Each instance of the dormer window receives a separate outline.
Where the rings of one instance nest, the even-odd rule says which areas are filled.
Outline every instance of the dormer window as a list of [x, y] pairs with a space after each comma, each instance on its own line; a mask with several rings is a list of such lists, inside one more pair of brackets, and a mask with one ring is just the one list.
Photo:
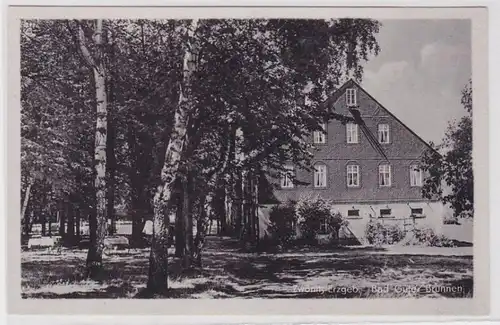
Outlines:
[[357, 105], [356, 90], [357, 89], [352, 88], [348, 88], [346, 91], [346, 100], [347, 106], [352, 107], [350, 106], [355, 106]]

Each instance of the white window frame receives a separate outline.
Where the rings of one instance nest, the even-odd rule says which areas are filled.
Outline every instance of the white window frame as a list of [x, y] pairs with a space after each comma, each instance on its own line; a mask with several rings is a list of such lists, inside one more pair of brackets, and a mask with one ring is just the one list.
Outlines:
[[410, 186], [413, 187], [422, 187], [423, 185], [423, 175], [422, 171], [419, 167], [418, 165], [411, 165], [410, 168]]
[[284, 166], [285, 171], [282, 172], [281, 178], [280, 182], [281, 188], [286, 189], [294, 188], [294, 186], [291, 175], [293, 175], [294, 171], [294, 167], [290, 165], [285, 165], [287, 166]]
[[[389, 124], [379, 124], [378, 127], [378, 137], [379, 143], [383, 144], [387, 144], [390, 143], [390, 129]], [[383, 139], [383, 135], [385, 134], [385, 139]], [[386, 140], [384, 141], [381, 140]]]
[[348, 107], [357, 105], [357, 96], [356, 89], [354, 88], [350, 88], [346, 89], [346, 103]]
[[329, 230], [329, 223], [327, 217], [325, 217], [320, 220], [319, 234], [328, 234]]
[[314, 131], [313, 134], [313, 140], [315, 144], [325, 144], [326, 142], [326, 123], [322, 123], [321, 126], [321, 127], [324, 131], [325, 132], [319, 131]]
[[[348, 165], [347, 168], [347, 180], [346, 180], [348, 188], [349, 187], [359, 187], [360, 185], [360, 180], [359, 165]], [[354, 181], [351, 184], [350, 180]], [[350, 178], [351, 174], [353, 176]]]
[[346, 123], [346, 142], [350, 144], [354, 144], [359, 143], [358, 129], [358, 125], [355, 123]]
[[390, 187], [392, 184], [392, 182], [391, 165], [385, 164], [381, 164], [383, 165], [379, 165], [379, 186], [382, 187]]
[[322, 164], [318, 164], [314, 166], [314, 184], [313, 184], [315, 188], [326, 188], [327, 186], [327, 170], [326, 165]]

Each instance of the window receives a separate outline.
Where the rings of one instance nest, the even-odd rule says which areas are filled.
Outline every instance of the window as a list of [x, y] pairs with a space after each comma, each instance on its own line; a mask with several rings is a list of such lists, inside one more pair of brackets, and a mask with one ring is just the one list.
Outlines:
[[284, 167], [286, 171], [282, 173], [281, 182], [281, 188], [293, 188], [294, 186], [293, 182], [292, 181], [294, 170], [293, 166], [286, 166]]
[[422, 219], [427, 217], [423, 214], [423, 208], [411, 208], [411, 217], [412, 217], [416, 219]]
[[353, 123], [347, 123], [346, 126], [347, 143], [358, 143], [358, 125]]
[[390, 143], [389, 142], [389, 125], [387, 124], [379, 124], [378, 127], [378, 135], [379, 143], [384, 144]]
[[388, 208], [384, 209], [380, 209], [380, 217], [382, 218], [387, 217], [391, 217], [392, 209]]
[[412, 165], [410, 168], [410, 185], [413, 187], [421, 187], [422, 185], [422, 170], [416, 165]]
[[326, 134], [325, 136], [326, 129], [326, 123], [322, 123], [321, 126], [321, 127], [325, 132], [319, 131], [314, 131], [313, 136], [314, 139], [314, 143], [318, 144], [322, 144], [326, 143]]
[[326, 166], [321, 164], [315, 166], [314, 175], [314, 187], [320, 188], [325, 187], [326, 187]]
[[356, 89], [350, 88], [346, 90], [346, 100], [347, 106], [356, 106], [357, 102], [356, 93]]
[[392, 186], [391, 185], [391, 170], [390, 165], [380, 165], [379, 168], [379, 186], [384, 187]]
[[347, 168], [347, 186], [350, 187], [358, 187], [360, 183], [359, 180], [359, 166], [357, 165], [348, 165]]
[[348, 210], [347, 216], [350, 217], [359, 217], [359, 209], [350, 209], [352, 210]]
[[422, 215], [423, 213], [423, 208], [411, 208], [411, 214], [414, 215]]
[[325, 234], [329, 233], [329, 229], [328, 220], [327, 218], [322, 218], [320, 221], [319, 233], [321, 234]]

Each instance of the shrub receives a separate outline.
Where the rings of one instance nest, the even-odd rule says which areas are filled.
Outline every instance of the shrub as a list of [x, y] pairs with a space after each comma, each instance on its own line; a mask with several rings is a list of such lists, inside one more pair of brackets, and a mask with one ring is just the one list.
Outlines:
[[413, 230], [414, 234], [414, 239], [406, 244], [409, 245], [417, 245], [439, 247], [454, 247], [455, 245], [454, 241], [441, 234], [437, 235], [433, 229], [429, 227], [422, 228], [416, 228]]
[[440, 247], [454, 247], [456, 246], [455, 242], [444, 235], [440, 234], [441, 235], [437, 235], [435, 240], [434, 241], [433, 246]]
[[403, 230], [399, 226], [395, 224], [384, 224], [378, 221], [370, 220], [365, 229], [365, 237], [369, 243], [376, 246], [380, 246], [386, 244], [392, 244], [396, 243], [400, 241], [404, 238], [405, 234]]
[[270, 224], [269, 229], [271, 238], [268, 244], [278, 246], [278, 245], [284, 247], [289, 246], [295, 237], [295, 229], [296, 221], [295, 206], [293, 202], [290, 202], [285, 205], [279, 205], [272, 208], [270, 212]]
[[443, 224], [448, 225], [460, 225], [460, 222], [459, 222], [457, 217], [447, 215], [449, 216], [445, 216], [443, 220]]
[[320, 232], [322, 223], [326, 222], [325, 234], [329, 236], [329, 241], [337, 240], [340, 227], [347, 224], [347, 222], [341, 214], [332, 212], [332, 204], [328, 201], [320, 197], [312, 198], [308, 197], [306, 198], [302, 198], [297, 204], [296, 209], [297, 221], [301, 235], [301, 239], [310, 244], [317, 244], [317, 236]]

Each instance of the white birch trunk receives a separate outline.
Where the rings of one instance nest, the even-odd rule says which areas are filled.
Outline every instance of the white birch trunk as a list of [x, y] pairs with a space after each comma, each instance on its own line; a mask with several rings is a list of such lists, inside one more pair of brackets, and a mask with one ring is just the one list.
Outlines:
[[93, 72], [96, 92], [96, 110], [97, 114], [96, 123], [94, 156], [96, 176], [95, 180], [96, 198], [96, 220], [94, 234], [91, 234], [91, 241], [87, 257], [87, 275], [90, 277], [97, 277], [102, 269], [102, 255], [104, 247], [104, 240], [106, 233], [106, 226], [107, 222], [106, 211], [106, 164], [107, 122], [107, 105], [106, 82], [105, 67], [102, 58], [101, 48], [102, 42], [103, 22], [101, 18], [96, 21], [96, 29], [94, 35], [94, 39], [97, 50], [95, 55], [92, 55], [86, 45], [85, 36], [80, 26], [78, 35], [79, 39], [80, 50], [86, 62]]
[[179, 164], [182, 158], [186, 141], [188, 120], [191, 109], [191, 93], [192, 75], [196, 71], [197, 53], [197, 44], [193, 40], [194, 35], [198, 25], [198, 19], [193, 19], [187, 31], [188, 42], [184, 56], [183, 65], [183, 80], [179, 90], [179, 95], [178, 106], [175, 113], [174, 120], [174, 126], [166, 151], [164, 163], [161, 172], [161, 179], [162, 183], [157, 189], [154, 200], [153, 234], [149, 270], [148, 289], [152, 292], [160, 293], [165, 292], [168, 287], [167, 259], [168, 255], [168, 236], [169, 218], [167, 208], [172, 196], [172, 186], [178, 174]]
[[27, 208], [28, 203], [29, 201], [31, 188], [33, 184], [33, 178], [30, 178], [28, 182], [28, 185], [25, 194], [23, 202], [23, 204], [21, 212], [21, 219], [24, 219]]

